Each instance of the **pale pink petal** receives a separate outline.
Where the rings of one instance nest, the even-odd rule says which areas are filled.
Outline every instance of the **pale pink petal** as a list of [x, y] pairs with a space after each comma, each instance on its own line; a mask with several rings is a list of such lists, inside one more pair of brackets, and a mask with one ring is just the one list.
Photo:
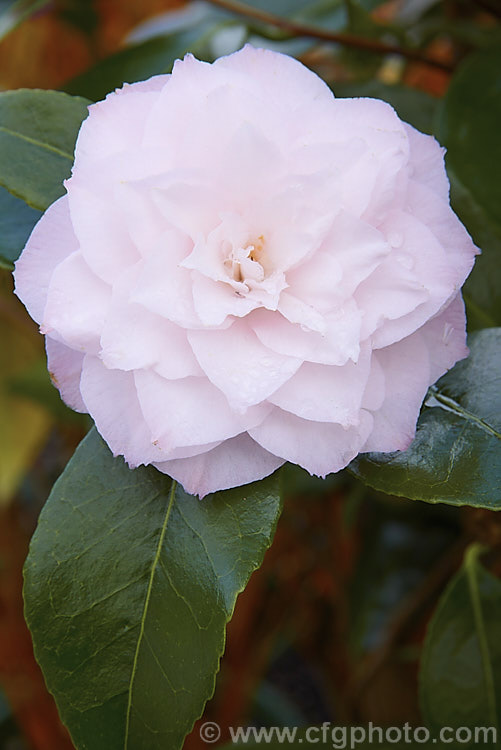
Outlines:
[[[260, 129], [266, 137], [287, 143], [291, 138], [304, 140], [304, 122], [315, 123], [317, 110], [321, 104], [330, 104], [334, 97], [324, 83], [295, 60], [272, 53], [267, 61], [268, 52], [261, 50], [243, 50], [210, 66], [189, 56], [175, 64], [171, 78], [162, 92], [148, 120], [145, 145], [165, 143], [165, 149], [174, 164], [204, 165], [213, 168], [224, 160], [226, 146], [241, 124], [247, 120]], [[258, 61], [255, 75], [249, 75], [249, 63], [252, 55], [263, 58], [264, 66]], [[261, 77], [268, 63], [276, 70], [263, 87]], [[295, 95], [292, 101], [287, 94], [291, 85], [295, 87]], [[270, 87], [277, 91], [270, 107]]]
[[201, 324], [205, 327], [212, 328], [221, 326], [227, 322], [226, 328], [232, 321], [227, 320], [228, 316], [244, 317], [259, 305], [252, 296], [239, 295], [228, 283], [214, 281], [196, 272], [186, 271], [187, 275], [191, 272], [193, 301], [195, 312]]
[[107, 368], [127, 370], [152, 367], [165, 377], [174, 379], [203, 374], [194, 356], [187, 339], [186, 331], [157, 314], [151, 312], [142, 305], [131, 301], [130, 295], [143, 264], [139, 264], [124, 273], [114, 287], [112, 299], [102, 330], [100, 357]]
[[194, 307], [191, 274], [189, 270], [180, 267], [180, 263], [190, 251], [191, 245], [190, 240], [173, 229], [165, 232], [156, 244], [154, 250], [145, 261], [144, 267], [137, 279], [137, 283], [131, 294], [131, 300], [140, 304], [152, 312], [164, 317], [173, 322], [184, 327], [196, 326], [201, 324]]
[[55, 387], [59, 390], [61, 397], [68, 406], [76, 411], [83, 413], [87, 412], [87, 408], [82, 399], [80, 391], [80, 383], [84, 354], [68, 347], [46, 336], [45, 342], [47, 355], [47, 365], [51, 380]]
[[300, 299], [322, 313], [331, 311], [340, 297], [338, 290], [343, 274], [341, 265], [335, 256], [319, 249], [313, 256], [298, 267], [288, 272], [286, 277], [289, 286], [294, 292], [295, 297]]
[[341, 470], [358, 454], [372, 427], [372, 417], [369, 412], [362, 410], [360, 414], [360, 423], [357, 427], [344, 428], [337, 424], [320, 423], [303, 419], [275, 407], [259, 427], [249, 430], [249, 434], [264, 448], [272, 453], [304, 468], [311, 474], [324, 477], [328, 474]]
[[466, 321], [464, 305], [460, 292], [445, 309], [425, 324], [420, 330], [423, 339], [428, 349], [430, 362], [430, 384], [437, 380], [458, 361], [468, 356], [469, 349], [466, 345]]
[[249, 211], [256, 235], [263, 236], [271, 266], [276, 269], [286, 271], [305, 261], [321, 244], [328, 232], [340, 207], [336, 186], [336, 175], [318, 175], [290, 176], [275, 185], [261, 196], [260, 202], [249, 200]]
[[423, 134], [407, 123], [403, 123], [409, 140], [410, 150], [411, 175], [414, 180], [431, 189], [434, 193], [435, 197], [439, 196], [449, 204], [449, 182], [445, 168], [444, 160], [445, 150], [436, 140], [433, 136]]
[[81, 394], [87, 410], [94, 420], [98, 431], [107, 443], [114, 455], [122, 455], [131, 468], [166, 458], [166, 453], [154, 442], [139, 405], [133, 373], [107, 369], [99, 358], [88, 355], [84, 358], [81, 380]]
[[121, 212], [128, 233], [135, 247], [142, 256], [147, 256], [157, 244], [160, 237], [166, 232], [165, 220], [152, 199], [151, 191], [133, 182], [128, 182], [121, 180], [115, 187], [115, 201]]
[[249, 322], [260, 341], [267, 347], [280, 354], [298, 358], [303, 361], [342, 366], [350, 359], [357, 361], [360, 349], [359, 341], [362, 314], [352, 300], [339, 310], [333, 312], [324, 318], [325, 330], [322, 334], [290, 322], [281, 315], [261, 309], [253, 312]]
[[368, 379], [370, 366], [370, 349], [365, 346], [356, 364], [350, 361], [342, 367], [306, 363], [277, 391], [269, 397], [269, 401], [282, 409], [305, 419], [323, 422], [334, 422], [346, 427], [358, 424], [362, 399]]
[[[375, 333], [372, 340], [374, 348], [382, 348], [401, 339], [415, 331], [440, 310], [444, 303], [456, 293], [463, 280], [464, 261], [459, 254], [452, 260], [429, 228], [411, 214], [397, 211], [389, 214], [384, 223], [384, 229], [394, 247], [392, 255], [396, 262], [393, 266], [395, 272], [399, 265], [405, 267], [427, 293], [428, 299], [415, 307], [414, 311], [404, 314], [403, 307], [399, 318], [391, 314], [390, 298], [384, 311], [384, 301], [379, 297], [383, 304], [381, 308], [386, 321]], [[366, 305], [370, 305], [371, 293], [371, 280], [367, 278], [365, 292]], [[473, 251], [468, 257], [468, 264], [473, 263]], [[355, 296], [360, 305], [358, 289]]]
[[449, 206], [448, 201], [441, 200], [431, 188], [411, 180], [408, 186], [408, 201], [412, 209], [412, 214], [426, 226], [438, 240], [452, 264], [451, 270], [456, 274], [456, 285], [462, 285], [473, 266], [475, 255], [479, 253], [466, 229]]
[[75, 149], [76, 158], [75, 167], [76, 172], [81, 162], [95, 162], [114, 153], [135, 149], [141, 142], [146, 120], [158, 96], [158, 92], [166, 83], [168, 76], [157, 76], [146, 81], [131, 85], [126, 84], [122, 90], [109, 94], [104, 101], [98, 102], [89, 106], [89, 116], [84, 122], [80, 130]]
[[230, 408], [227, 401], [221, 392], [205, 378], [190, 377], [179, 380], [167, 380], [154, 372], [146, 370], [135, 371], [135, 381], [141, 408], [154, 440], [168, 452], [178, 447], [198, 445], [220, 441], [235, 436], [249, 427], [260, 423], [271, 408], [265, 404], [251, 408], [244, 414], [237, 413]]
[[[286, 170], [287, 166], [278, 144], [263, 135], [257, 124], [246, 119], [238, 125], [235, 131], [225, 145], [214, 174], [214, 180], [216, 184], [224, 186], [229, 196], [240, 199], [236, 204], [239, 211], [244, 212], [258, 200], [262, 199], [263, 187], [269, 185], [272, 178], [282, 174]], [[242, 175], [245, 175], [245, 190], [242, 190]]]
[[[146, 147], [158, 148], [158, 144], [162, 143], [168, 159], [174, 161], [177, 150], [185, 151], [184, 146], [187, 128], [193, 121], [199, 120], [201, 103], [211, 90], [220, 84], [220, 80], [215, 80], [212, 67], [208, 64], [197, 60], [191, 55], [186, 55], [183, 61], [177, 60], [174, 65], [173, 72], [160, 93], [151, 111], [148, 115], [143, 142]], [[202, 128], [206, 121], [200, 123]]]
[[262, 479], [271, 474], [285, 462], [266, 451], [244, 433], [226, 441], [215, 448], [192, 458], [172, 460], [154, 464], [160, 471], [169, 475], [182, 484], [186, 492], [202, 497], [210, 493], [247, 484]]
[[406, 449], [413, 440], [420, 408], [431, 381], [429, 354], [422, 335], [420, 331], [390, 346], [373, 353], [373, 359], [377, 360], [384, 372], [386, 396], [382, 406], [373, 413], [374, 423], [372, 432], [361, 450], [386, 452]]
[[162, 90], [170, 78], [170, 74], [157, 74], [145, 80], [131, 83], [125, 82], [121, 89], [116, 89], [115, 94], [119, 96], [129, 95], [129, 94], [157, 92]]
[[[223, 441], [217, 441], [210, 443], [206, 443], [202, 445], [186, 446], [175, 448], [165, 454], [165, 460], [183, 459], [190, 458], [206, 453], [219, 445], [221, 445]], [[154, 464], [158, 467], [158, 465]]]
[[348, 99], [336, 99], [336, 104], [325, 116], [324, 127], [328, 128], [329, 141], [346, 143], [348, 133], [350, 138], [360, 138], [369, 145], [363, 156], [355, 161], [350, 169], [343, 171], [340, 187], [343, 207], [354, 216], [366, 218], [369, 222], [377, 221], [390, 202], [404, 198], [394, 192], [395, 176], [407, 164], [409, 157], [409, 142], [404, 126], [390, 105], [380, 100], [366, 98]]
[[[341, 211], [336, 218], [334, 223], [322, 246], [322, 250], [331, 255], [336, 263], [341, 267], [342, 276], [341, 280], [333, 280], [332, 287], [332, 297], [334, 302], [340, 298], [344, 299], [352, 295], [360, 283], [366, 279], [390, 253], [391, 249], [382, 233], [365, 222], [350, 215], [346, 211]], [[295, 290], [296, 279], [300, 282], [302, 267], [299, 267], [291, 284]]]
[[37, 323], [41, 323], [47, 299], [48, 286], [54, 269], [67, 257], [77, 250], [79, 246], [70, 220], [67, 196], [63, 196], [50, 206], [35, 226], [19, 259], [16, 261], [14, 275], [16, 293], [28, 310], [31, 316]]
[[112, 283], [116, 276], [128, 266], [138, 261], [140, 257], [139, 253], [126, 229], [123, 219], [111, 200], [105, 200], [90, 184], [87, 188], [81, 183], [72, 182], [68, 195], [71, 219], [75, 232], [80, 244], [81, 253], [94, 273], [108, 283]]
[[90, 270], [80, 251], [72, 254], [58, 265], [51, 278], [41, 331], [54, 337], [61, 337], [66, 344], [75, 349], [96, 354], [100, 347], [99, 339], [111, 298], [111, 288]]
[[151, 197], [155, 204], [167, 223], [184, 233], [194, 242], [199, 238], [200, 234], [205, 236], [220, 223], [220, 213], [230, 208], [220, 190], [214, 192], [214, 185], [209, 175], [198, 170], [176, 172], [172, 170], [167, 175], [148, 181], [147, 185], [151, 187]]
[[394, 151], [396, 142], [408, 155], [409, 151], [408, 139], [404, 123], [400, 120], [394, 109], [387, 103], [381, 100], [367, 97], [360, 98], [344, 98], [336, 99], [335, 107], [330, 108], [330, 122], [331, 130], [329, 140], [333, 142], [345, 142], [348, 134], [350, 138], [358, 137], [368, 142], [371, 150], [379, 155]]
[[303, 328], [321, 334], [325, 334], [327, 327], [326, 321], [324, 315], [317, 310], [312, 304], [305, 302], [291, 293], [284, 291], [280, 297], [278, 310], [290, 323], [297, 324]]
[[229, 329], [222, 331], [189, 331], [188, 338], [198, 361], [209, 380], [223, 392], [232, 408], [241, 410], [264, 401], [298, 370], [301, 364], [301, 359], [280, 355], [264, 346], [245, 322], [236, 321]]
[[242, 79], [253, 82], [255, 86], [266, 92], [270, 102], [287, 102], [290, 108], [289, 113], [304, 105], [311, 105], [312, 101], [323, 100], [329, 103], [334, 99], [332, 92], [319, 76], [313, 73], [297, 60], [290, 56], [278, 54], [267, 49], [257, 49], [247, 43], [239, 52], [220, 58], [215, 62], [214, 67], [238, 72], [242, 74]]
[[[384, 324], [388, 320], [397, 320], [396, 329], [398, 329], [402, 318], [430, 299], [430, 293], [413, 272], [400, 263], [393, 257], [381, 263], [366, 281], [361, 284], [356, 291], [355, 298], [360, 309], [364, 311], [364, 316], [362, 322], [361, 337], [363, 341]], [[404, 335], [408, 332], [404, 329]]]
[[380, 364], [376, 356], [371, 356], [370, 371], [362, 401], [361, 407], [370, 411], [376, 411], [381, 408], [386, 397], [386, 381], [383, 369]]

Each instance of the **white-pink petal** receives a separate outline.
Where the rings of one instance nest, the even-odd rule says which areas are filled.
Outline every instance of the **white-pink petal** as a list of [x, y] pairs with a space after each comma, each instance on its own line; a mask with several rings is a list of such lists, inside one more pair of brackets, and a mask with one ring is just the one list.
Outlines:
[[[445, 150], [436, 140], [433, 136], [423, 134], [407, 123], [403, 123], [409, 140], [410, 150], [411, 178], [432, 190], [436, 197], [438, 196], [448, 204], [449, 198], [449, 182], [445, 168], [444, 160]], [[446, 212], [450, 212], [449, 205]]]
[[224, 440], [260, 423], [272, 407], [265, 404], [261, 404], [248, 410], [245, 414], [240, 414], [231, 409], [223, 394], [205, 377], [190, 377], [177, 380], [167, 380], [151, 370], [138, 370], [134, 374], [138, 397], [145, 418], [155, 442], [167, 451], [186, 446], [200, 445]]
[[218, 447], [191, 458], [169, 460], [154, 464], [158, 469], [179, 481], [187, 492], [198, 496], [202, 498], [208, 494], [260, 480], [271, 474], [284, 463], [284, 460], [266, 451], [245, 433], [221, 443]]
[[76, 251], [60, 263], [53, 272], [49, 286], [41, 330], [55, 338], [61, 338], [69, 347], [82, 351], [96, 353], [100, 349], [99, 341], [105, 318], [111, 299], [111, 288], [93, 273], [85, 261], [80, 251]]
[[51, 380], [60, 393], [62, 398], [67, 405], [76, 411], [83, 413], [88, 411], [82, 399], [80, 388], [80, 383], [84, 354], [68, 347], [46, 335], [45, 343], [47, 355], [47, 365]]
[[175, 230], [167, 230], [156, 242], [154, 250], [145, 261], [134, 288], [131, 292], [131, 300], [140, 304], [152, 312], [166, 318], [172, 322], [186, 328], [195, 325], [200, 325], [200, 321], [195, 311], [190, 270], [179, 267], [182, 261], [191, 250], [191, 241]]
[[413, 440], [420, 408], [431, 381], [429, 354], [422, 335], [419, 331], [405, 339], [385, 348], [373, 353], [373, 359], [377, 360], [384, 372], [385, 384], [385, 399], [381, 407], [373, 412], [374, 422], [373, 429], [362, 449], [363, 453], [367, 451], [387, 452], [406, 449]]
[[249, 434], [264, 448], [270, 452], [304, 468], [311, 474], [323, 477], [342, 469], [357, 455], [371, 430], [373, 421], [370, 413], [364, 410], [360, 411], [360, 421], [358, 426], [345, 429], [337, 424], [321, 423], [303, 419], [287, 412], [275, 408], [259, 427], [249, 430]]
[[83, 400], [87, 410], [94, 420], [97, 429], [114, 454], [123, 456], [131, 468], [163, 459], [167, 454], [154, 442], [139, 405], [133, 373], [116, 370], [107, 369], [98, 357], [87, 355], [84, 359], [80, 387]]
[[189, 331], [188, 337], [198, 362], [208, 378], [224, 395], [233, 409], [240, 411], [264, 401], [295, 373], [301, 365], [300, 359], [279, 354], [264, 346], [245, 322], [235, 321], [231, 327], [222, 331]]
[[158, 92], [166, 83], [168, 76], [157, 76], [146, 81], [131, 85], [125, 84], [122, 90], [109, 94], [105, 100], [92, 104], [89, 108], [89, 116], [84, 122], [80, 130], [75, 149], [76, 156], [75, 171], [78, 171], [81, 162], [96, 162], [112, 154], [137, 148], [142, 139], [146, 120], [158, 96]]
[[122, 215], [114, 203], [113, 196], [108, 195], [106, 200], [93, 186], [80, 182], [72, 182], [68, 194], [69, 206], [72, 224], [79, 243], [81, 252], [92, 271], [107, 283], [111, 283], [126, 267], [135, 264], [141, 257], [127, 230]]
[[16, 295], [22, 300], [31, 316], [36, 322], [41, 323], [47, 300], [47, 292], [54, 269], [67, 257], [77, 251], [79, 247], [70, 218], [67, 196], [63, 196], [51, 205], [36, 224], [19, 259], [16, 261], [14, 275]]
[[466, 345], [466, 321], [464, 305], [462, 297], [459, 292], [452, 301], [436, 316], [428, 322], [419, 330], [428, 349], [430, 364], [430, 385], [436, 381], [458, 361], [468, 356], [469, 351]]
[[260, 309], [253, 312], [249, 322], [260, 341], [267, 347], [278, 353], [288, 356], [297, 357], [303, 361], [342, 366], [350, 359], [357, 361], [360, 350], [360, 333], [362, 313], [351, 299], [339, 309], [334, 311], [323, 318], [325, 329], [322, 333], [310, 330], [304, 325], [292, 323], [281, 315]]
[[343, 366], [333, 366], [305, 363], [301, 367], [288, 381], [269, 397], [269, 401], [282, 409], [305, 419], [323, 422], [331, 422], [347, 427], [359, 424], [361, 404], [370, 371], [370, 352], [367, 345], [362, 351], [357, 363], [350, 361]]
[[174, 379], [203, 374], [194, 356], [187, 339], [186, 330], [147, 309], [142, 305], [131, 300], [130, 295], [142, 265], [126, 270], [114, 286], [112, 300], [102, 328], [100, 357], [108, 368], [127, 370], [146, 368], [153, 368], [165, 377]]

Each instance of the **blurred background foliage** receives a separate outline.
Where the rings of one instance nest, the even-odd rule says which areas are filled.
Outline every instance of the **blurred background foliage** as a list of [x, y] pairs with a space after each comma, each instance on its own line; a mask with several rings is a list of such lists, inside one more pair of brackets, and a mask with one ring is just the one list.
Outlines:
[[[501, 653], [498, 636], [501, 593], [496, 577], [501, 571], [501, 517], [488, 510], [421, 503], [376, 493], [345, 471], [320, 483], [294, 467], [287, 467], [285, 508], [274, 544], [237, 603], [214, 699], [208, 704], [202, 721], [216, 721], [223, 727], [222, 743], [228, 740], [227, 726], [311, 725], [329, 721], [339, 724], [418, 725], [425, 720], [432, 726], [501, 722]], [[324, 78], [338, 96], [376, 96], [391, 102], [402, 118], [446, 144], [453, 205], [483, 252], [465, 289], [470, 330], [501, 325], [501, 198], [499, 125], [501, 118], [501, 7], [498, 0], [257, 0], [245, 4], [231, 0], [0, 0], [0, 89], [53, 88], [98, 101], [117, 86], [170, 70], [174, 60], [189, 51], [208, 62], [249, 42], [295, 55]], [[72, 747], [35, 663], [21, 608], [22, 566], [40, 507], [91, 422], [65, 408], [47, 376], [41, 336], [12, 292], [11, 267], [44, 206], [31, 208], [0, 186], [0, 416], [0, 747], [4, 750], [64, 750]], [[203, 747], [196, 728], [185, 744], [188, 750]], [[488, 646], [490, 664], [481, 663], [478, 642]], [[482, 562], [471, 554], [486, 549]], [[480, 617], [471, 602], [481, 602]], [[454, 661], [455, 648], [465, 663]]]

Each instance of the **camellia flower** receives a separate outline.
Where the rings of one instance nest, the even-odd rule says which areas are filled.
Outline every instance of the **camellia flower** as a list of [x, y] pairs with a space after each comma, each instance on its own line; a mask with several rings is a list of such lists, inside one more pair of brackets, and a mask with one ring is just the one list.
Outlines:
[[289, 56], [250, 47], [208, 65], [189, 55], [175, 64], [173, 73], [125, 87], [92, 106], [78, 136], [72, 177], [65, 183], [67, 194], [52, 205], [36, 226], [15, 269], [16, 291], [46, 336], [49, 370], [64, 399], [73, 409], [89, 413], [114, 454], [123, 455], [131, 467], [149, 463], [180, 481], [188, 491], [202, 495], [262, 478], [288, 460], [321, 477], [344, 468], [359, 452], [405, 450], [414, 437], [419, 410], [429, 385], [466, 354], [464, 306], [459, 291], [473, 264], [475, 246], [450, 207], [442, 147], [400, 120], [390, 105], [374, 99], [336, 99], [321, 79]]

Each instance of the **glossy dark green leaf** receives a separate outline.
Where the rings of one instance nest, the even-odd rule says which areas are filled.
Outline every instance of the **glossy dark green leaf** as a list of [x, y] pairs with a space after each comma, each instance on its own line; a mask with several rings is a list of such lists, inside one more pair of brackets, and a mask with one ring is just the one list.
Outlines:
[[501, 509], [501, 328], [489, 328], [475, 333], [469, 338], [470, 356], [458, 364], [430, 390], [419, 419], [416, 437], [407, 452], [373, 453], [362, 455], [349, 465], [354, 474], [374, 488], [387, 493], [430, 502], [442, 502], [458, 505], [466, 504], [482, 508]]
[[484, 254], [479, 258], [465, 288], [465, 298], [469, 317], [470, 329], [488, 325], [501, 325], [501, 182], [495, 165], [501, 164], [501, 140], [499, 136], [499, 124], [501, 120], [501, 44], [498, 44], [469, 56], [454, 77], [438, 112], [436, 124], [437, 137], [447, 148], [447, 166], [451, 182], [451, 195], [452, 205]]
[[180, 486], [153, 468], [130, 471], [121, 459], [115, 459], [94, 429], [83, 441], [50, 495], [33, 539], [25, 570], [26, 615], [33, 637], [36, 656], [78, 750], [177, 750], [212, 693], [225, 639], [225, 626], [232, 614], [236, 598], [260, 563], [273, 535], [281, 507], [278, 475], [245, 487], [208, 496], [201, 501], [184, 493]]
[[501, 582], [487, 571], [479, 562], [480, 546], [472, 545], [466, 553], [463, 565], [444, 592], [429, 625], [422, 656], [420, 675], [420, 698], [423, 716], [430, 729], [438, 730], [442, 726], [459, 727], [494, 727], [499, 731], [501, 724], [501, 640], [499, 636], [499, 625], [501, 618]]
[[10, 194], [5, 188], [0, 187], [0, 265], [10, 270], [13, 268], [13, 264], [20, 254], [35, 224], [41, 216], [41, 212], [31, 208], [23, 201]]
[[89, 102], [81, 98], [71, 97], [61, 92], [23, 89], [0, 93], [0, 185], [36, 209], [43, 210], [64, 193], [63, 180], [69, 176], [73, 162], [74, 144], [82, 121], [87, 115], [87, 106]]
[[501, 43], [468, 57], [451, 82], [437, 121], [437, 138], [448, 148], [448, 163], [459, 179], [485, 212], [494, 218], [499, 216], [501, 201], [501, 183], [498, 166], [501, 162], [501, 140], [499, 136], [499, 124], [501, 120]]

